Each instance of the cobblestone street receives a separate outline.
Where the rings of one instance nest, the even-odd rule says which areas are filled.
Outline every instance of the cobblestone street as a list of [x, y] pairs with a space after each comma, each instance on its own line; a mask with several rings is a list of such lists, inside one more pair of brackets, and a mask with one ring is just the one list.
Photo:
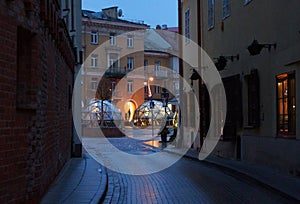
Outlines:
[[[168, 168], [155, 173], [143, 175], [133, 175], [121, 173], [108, 169], [108, 186], [105, 198], [103, 203], [242, 203], [290, 203], [288, 199], [250, 180], [239, 176], [226, 173], [217, 168], [200, 161], [183, 157], [177, 162]], [[120, 138], [109, 138], [111, 144], [121, 150], [130, 154], [137, 155], [141, 155], [157, 153], [162, 149], [158, 146], [153, 148], [150, 143], [159, 144], [159, 138], [156, 137], [152, 140], [141, 140], [149, 138], [145, 135], [141, 134], [134, 134], [135, 130], [130, 130], [132, 134], [128, 137]], [[90, 147], [92, 151], [96, 152], [102, 150], [101, 155], [102, 159], [112, 161], [109, 165], [114, 165], [113, 170], [118, 165], [125, 165], [137, 170], [145, 168], [154, 164], [150, 163], [132, 163], [121, 158], [114, 158], [112, 152], [104, 153], [103, 151], [104, 147], [102, 142], [103, 138], [85, 138], [84, 142], [86, 147]], [[165, 152], [163, 158], [167, 161], [175, 157], [174, 154]], [[106, 165], [109, 169], [111, 167]]]

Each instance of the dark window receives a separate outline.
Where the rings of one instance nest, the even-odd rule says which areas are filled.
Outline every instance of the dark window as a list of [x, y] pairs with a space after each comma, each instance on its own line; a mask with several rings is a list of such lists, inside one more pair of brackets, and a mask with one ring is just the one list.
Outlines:
[[230, 139], [231, 137], [236, 136], [236, 129], [242, 125], [242, 96], [241, 89], [242, 85], [240, 79], [240, 75], [234, 75], [234, 76], [223, 78], [223, 81], [226, 94], [227, 106], [227, 112], [223, 136], [224, 139]]
[[296, 131], [296, 99], [295, 92], [296, 94], [295, 78], [295, 74], [293, 73], [283, 73], [285, 74], [281, 74], [276, 77], [277, 81], [277, 130], [279, 134], [279, 135], [295, 137]]
[[253, 70], [252, 70], [250, 74], [246, 76], [246, 78], [248, 86], [248, 125], [254, 127], [259, 127], [260, 123], [260, 101], [259, 84], [259, 80], [258, 73], [257, 69]]

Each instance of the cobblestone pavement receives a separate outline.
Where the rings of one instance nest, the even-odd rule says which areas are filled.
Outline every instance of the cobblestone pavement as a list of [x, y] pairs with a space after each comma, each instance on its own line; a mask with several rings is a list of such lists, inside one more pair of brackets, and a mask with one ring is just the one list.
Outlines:
[[[108, 187], [104, 203], [289, 203], [289, 200], [273, 192], [268, 190], [254, 182], [232, 175], [227, 174], [219, 169], [209, 166], [203, 162], [186, 158], [182, 158], [170, 167], [159, 172], [146, 175], [132, 175], [124, 174], [108, 169]], [[110, 142], [123, 151], [126, 151], [133, 154], [150, 154], [159, 150], [159, 146], [155, 149], [147, 148], [144, 140], [135, 140], [134, 137], [124, 138], [110, 139]], [[97, 139], [86, 139], [86, 144], [94, 144], [101, 145], [101, 143], [96, 143]], [[166, 159], [175, 155], [167, 153]], [[137, 169], [141, 168], [140, 164], [135, 164]], [[102, 146], [98, 146], [99, 152]], [[120, 164], [125, 164], [120, 161]], [[102, 156], [106, 156], [104, 153]]]

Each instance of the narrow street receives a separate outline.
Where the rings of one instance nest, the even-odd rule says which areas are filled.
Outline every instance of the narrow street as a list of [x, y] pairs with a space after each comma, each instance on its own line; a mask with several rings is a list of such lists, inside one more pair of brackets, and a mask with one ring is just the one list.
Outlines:
[[[104, 203], [291, 203], [288, 199], [248, 179], [241, 177], [229, 174], [215, 167], [209, 165], [205, 162], [183, 157], [173, 165], [161, 171], [155, 173], [143, 175], [132, 175], [121, 173], [108, 169], [108, 187], [104, 201]], [[160, 151], [159, 142], [159, 138], [157, 137], [147, 141], [150, 130], [140, 130], [126, 129], [128, 136], [123, 138], [110, 138], [108, 141], [120, 150], [127, 153], [137, 155], [144, 155], [156, 153]], [[147, 168], [144, 163], [140, 165], [136, 163], [134, 164], [114, 158], [108, 153], [103, 153], [102, 138], [85, 138], [85, 146], [96, 152], [102, 150], [101, 157], [107, 157], [108, 160], [117, 160], [110, 165], [115, 165], [113, 169], [120, 165], [126, 165], [126, 162], [134, 169], [140, 169]], [[174, 154], [166, 152], [163, 158], [167, 161], [173, 158]], [[157, 147], [152, 147], [151, 144], [156, 144]], [[149, 166], [154, 165], [149, 162]], [[109, 168], [111, 166], [105, 165]]]

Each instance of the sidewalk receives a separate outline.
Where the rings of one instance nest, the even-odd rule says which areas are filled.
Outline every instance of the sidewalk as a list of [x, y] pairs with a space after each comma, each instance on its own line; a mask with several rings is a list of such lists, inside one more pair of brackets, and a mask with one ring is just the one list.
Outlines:
[[[211, 155], [202, 161], [210, 165], [212, 165], [223, 170], [224, 171], [240, 176], [257, 183], [278, 193], [288, 198], [300, 202], [300, 178], [295, 177], [283, 174], [269, 168], [247, 164], [247, 163], [235, 160], [231, 160], [222, 158], [212, 155]], [[199, 153], [193, 150], [189, 150], [185, 155], [186, 157], [198, 160], [198, 155]], [[168, 152], [182, 155], [182, 150], [178, 149], [174, 147], [169, 147], [168, 145], [168, 150], [166, 149], [162, 151], [168, 151]]]
[[50, 187], [46, 195], [42, 198], [41, 204], [51, 204], [55, 203], [74, 204], [79, 203], [83, 204], [86, 203], [95, 204], [100, 202], [103, 198], [105, 191], [107, 187], [107, 176], [106, 169], [97, 162], [89, 155], [87, 153], [83, 153], [83, 158], [71, 158], [66, 164], [60, 173], [57, 178]]

